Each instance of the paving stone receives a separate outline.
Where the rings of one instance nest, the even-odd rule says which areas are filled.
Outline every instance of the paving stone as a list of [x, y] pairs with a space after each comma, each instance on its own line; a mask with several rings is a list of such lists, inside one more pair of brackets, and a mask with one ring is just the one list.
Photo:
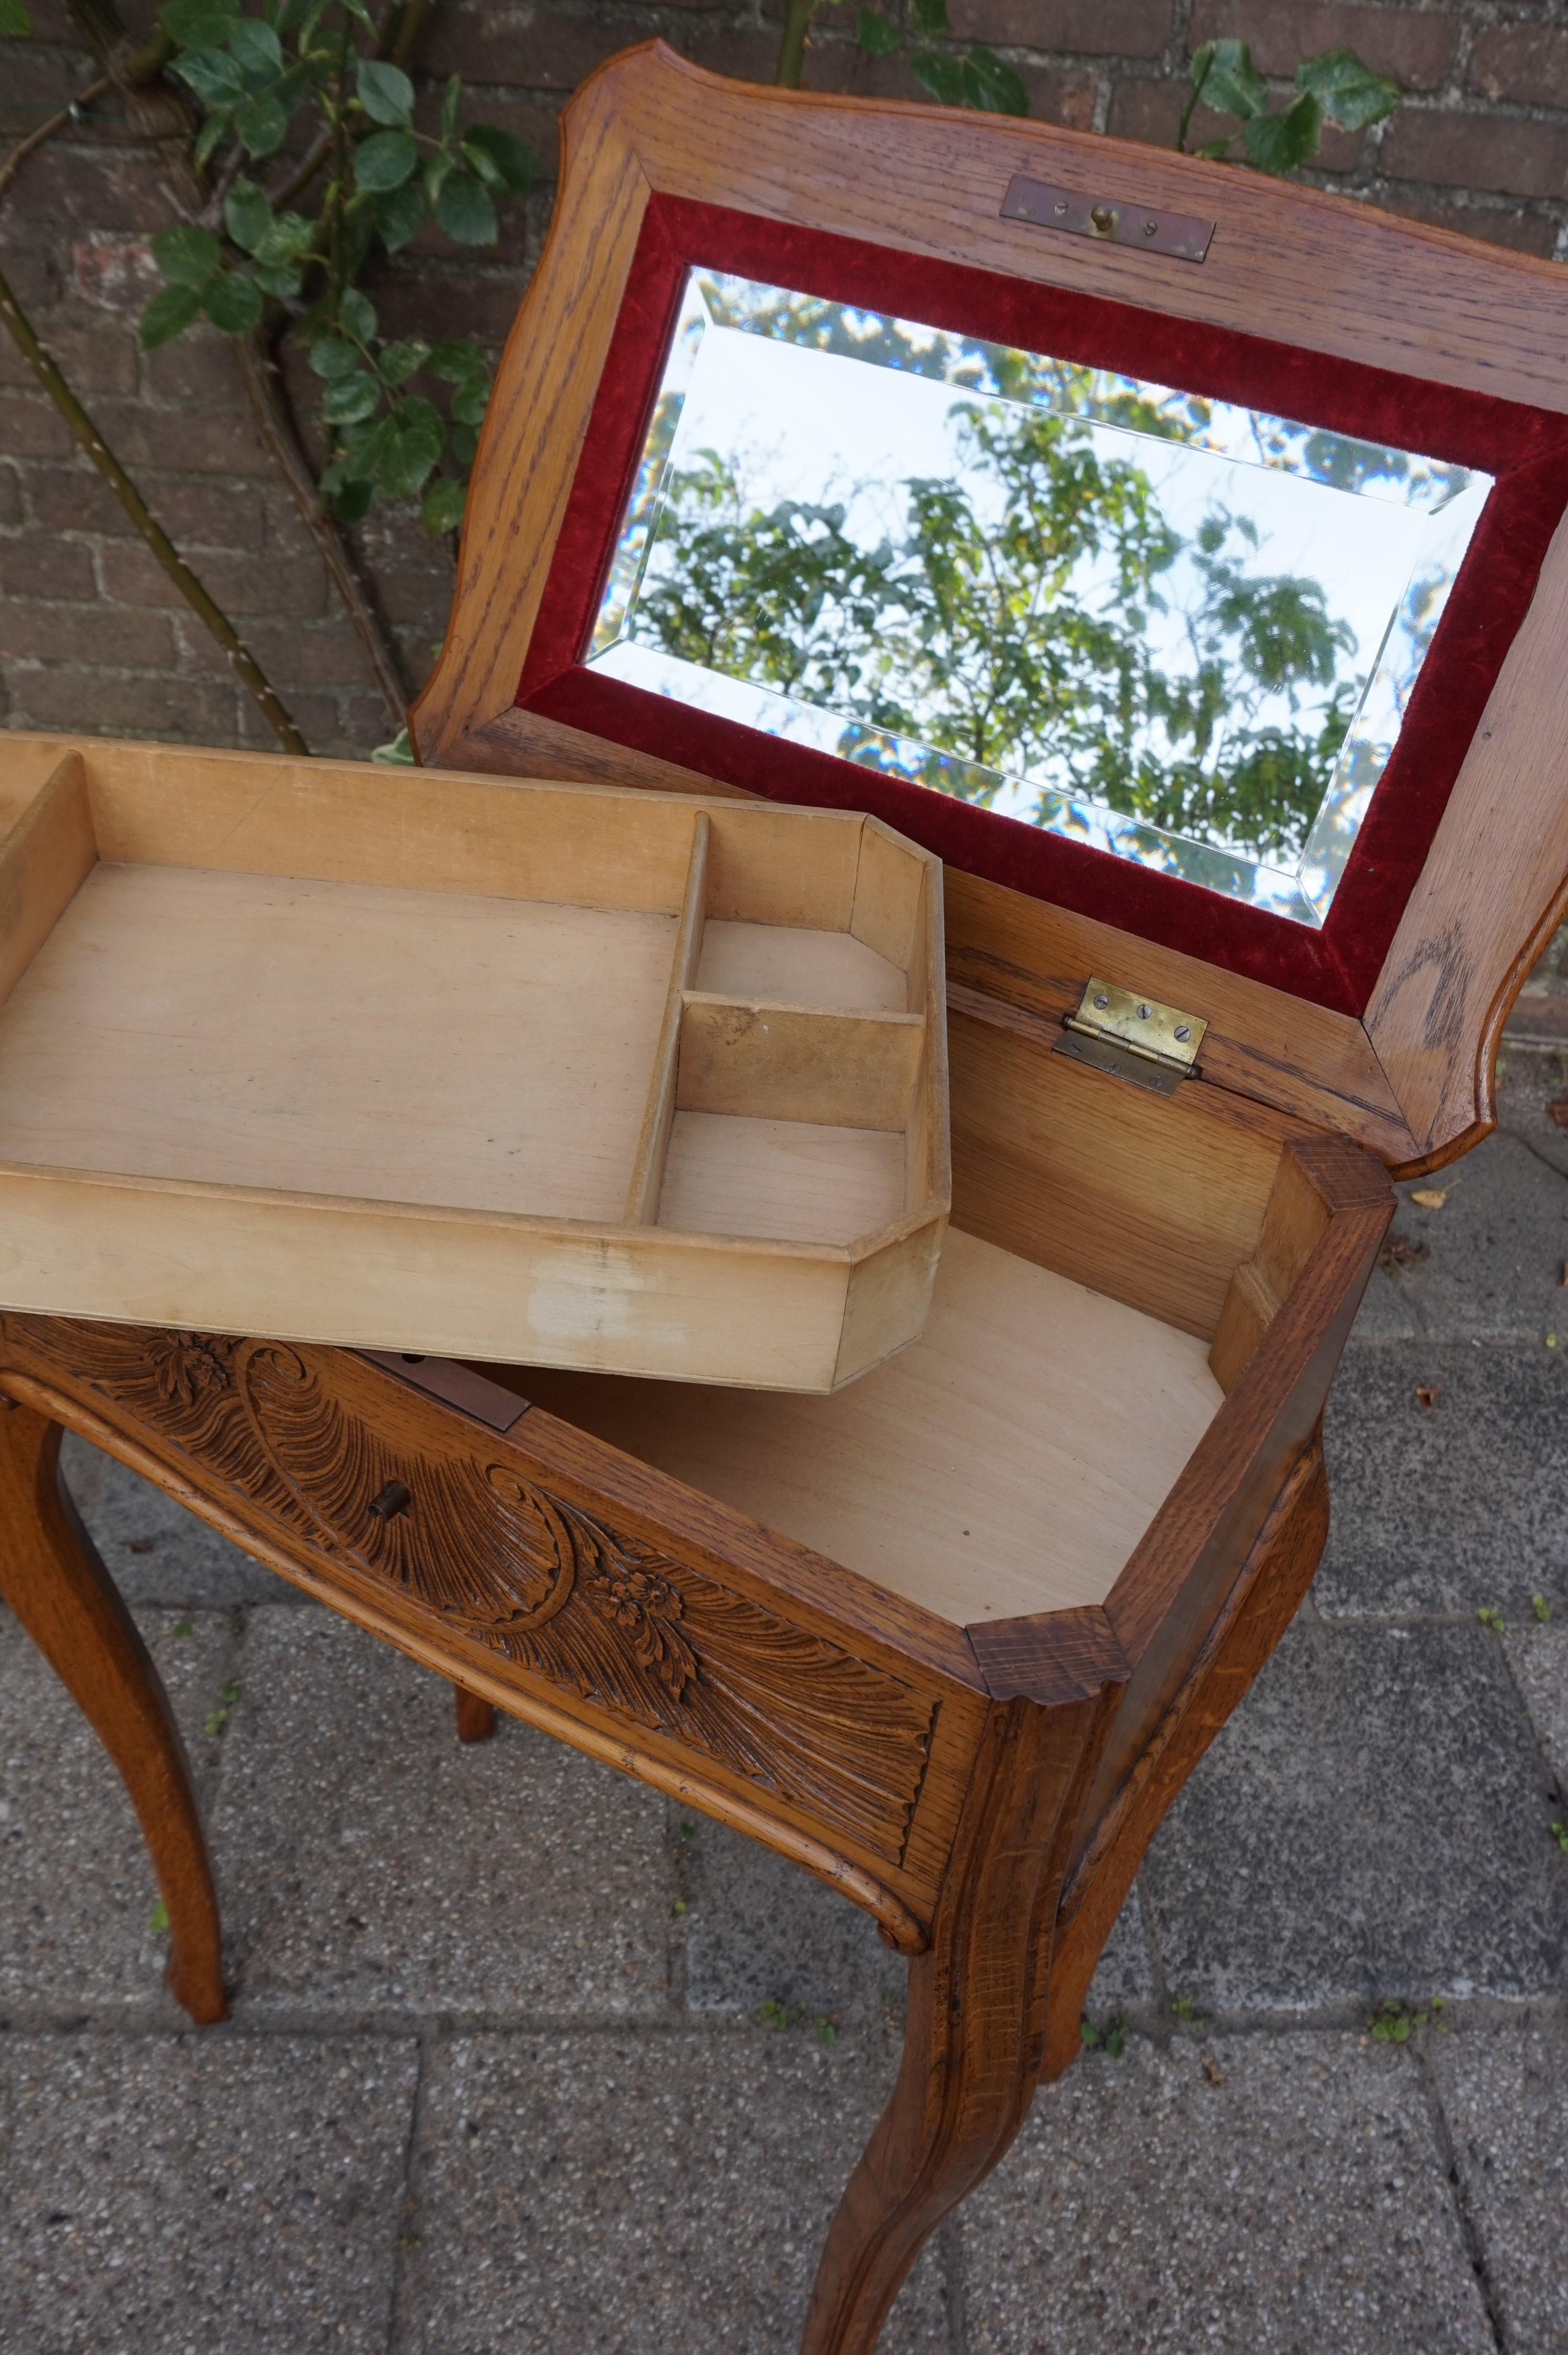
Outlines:
[[[807, 2028], [625, 2036], [485, 2037], [438, 2043], [430, 2062], [414, 2161], [411, 2236], [400, 2288], [394, 2355], [795, 2355], [809, 2288], [829, 2214], [891, 2085], [897, 2043], [870, 2025], [826, 2051]], [[950, 2343], [938, 2264], [929, 2250], [905, 2286], [879, 2345], [879, 2355], [947, 2355]]]
[[[1454, 1166], [1402, 1185], [1392, 1231], [1428, 1252], [1425, 1259], [1404, 1267], [1399, 1281], [1423, 1334], [1433, 1340], [1522, 1338], [1538, 1343], [1562, 1321], [1568, 1339], [1568, 1306], [1560, 1285], [1568, 1252], [1568, 1179], [1545, 1161], [1523, 1131], [1490, 1135]], [[1413, 1199], [1420, 1192], [1444, 1195], [1441, 1208], [1426, 1208]]]
[[305, 1603], [309, 1600], [288, 1582], [231, 1544], [174, 1499], [77, 1434], [68, 1433], [61, 1454], [68, 1484], [107, 1568], [127, 1600], [177, 1608], [221, 1608], [248, 1604]]
[[[1348, 1352], [1336, 1379], [1324, 1425], [1333, 1515], [1330, 1534], [1313, 1589], [1315, 1604], [1328, 1617], [1465, 1613], [1493, 1605], [1511, 1618], [1530, 1617], [1533, 1592], [1553, 1598], [1568, 1593], [1568, 1311], [1565, 1305], [1563, 1350], [1531, 1346], [1403, 1344]], [[1435, 1392], [1428, 1408], [1416, 1396], [1423, 1388]]]
[[[157, 1888], [139, 1825], [118, 1774], [90, 1726], [50, 1668], [9, 1614], [0, 1610], [0, 2012], [23, 2015], [170, 2004], [162, 1986], [168, 1941], [149, 1927]], [[142, 1610], [135, 1615], [167, 1689], [200, 1787], [210, 1785], [219, 1742], [206, 1729], [233, 1660], [233, 1628], [221, 1614], [179, 1614]]]
[[1419, 1336], [1408, 1274], [1403, 1268], [1381, 1266], [1373, 1271], [1347, 1345], [1353, 1349], [1363, 1345], [1414, 1339]]
[[1427, 1625], [1410, 1629], [1293, 1630], [1189, 1782], [1152, 1846], [1140, 1880], [1170, 1990], [1208, 2011], [1295, 2010], [1429, 1996], [1521, 1998], [1560, 1987], [1568, 1944], [1568, 1874], [1547, 1836], [1541, 1763], [1495, 1639], [1479, 1626]]
[[836, 2018], [902, 2009], [908, 1964], [881, 1944], [873, 1919], [797, 1866], [722, 1825], [681, 1814], [677, 1827], [696, 1821], [697, 1828], [681, 1845], [683, 1884], [688, 1894], [686, 1996], [688, 2007], [698, 2013], [751, 2013], [771, 1999]]
[[1560, 1623], [1509, 1630], [1503, 1639], [1505, 1651], [1543, 1753], [1563, 1797], [1568, 1801], [1568, 1624]]
[[1463, 2191], [1479, 2233], [1486, 2272], [1509, 2355], [1552, 2355], [1568, 2345], [1568, 2267], [1563, 2259], [1563, 2221], [1568, 2212], [1568, 2033], [1560, 2019], [1466, 2030], [1429, 2044], [1430, 2063], [1454, 2142]]
[[661, 1799], [624, 1777], [510, 1720], [485, 1744], [461, 1745], [453, 1735], [452, 1690], [443, 1680], [332, 1614], [265, 1611], [252, 1615], [213, 1831], [233, 1980], [248, 2011], [303, 2005], [325, 2011], [452, 2011], [505, 2019], [665, 2014], [673, 1894]]
[[1166, 2051], [1134, 2038], [1120, 2061], [1088, 2054], [1038, 2098], [1016, 2146], [960, 2212], [968, 2355], [1033, 2355], [1067, 2348], [1081, 2355], [1492, 2355], [1494, 2344], [1463, 2241], [1418, 2071], [1410, 2057], [1345, 2035], [1296, 2033], [1276, 2039], [1178, 2040]]
[[239, 2038], [205, 2036], [0, 2038], [0, 2074], [9, 2096], [10, 2127], [0, 2226], [0, 2343], [20, 2355], [379, 2355], [385, 2345], [419, 2056], [412, 2040], [306, 2041]]
[[1097, 2023], [1112, 2019], [1129, 2009], [1153, 2003], [1157, 1992], [1137, 1888], [1135, 1883], [1110, 1934], [1087, 1993], [1084, 2008], [1089, 2019]]

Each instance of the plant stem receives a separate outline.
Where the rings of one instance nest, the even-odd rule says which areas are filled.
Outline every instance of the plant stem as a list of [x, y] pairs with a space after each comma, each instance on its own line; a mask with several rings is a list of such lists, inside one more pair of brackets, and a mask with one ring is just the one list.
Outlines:
[[817, 0], [787, 0], [775, 75], [775, 85], [797, 89], [801, 86], [807, 31]]
[[1178, 152], [1186, 153], [1186, 139], [1192, 116], [1200, 98], [1213, 61], [1211, 56], [1195, 84], [1181, 117], [1175, 144]]
[[226, 616], [156, 523], [136, 486], [107, 445], [23, 314], [7, 282], [0, 275], [0, 315], [53, 405], [117, 498], [153, 555], [226, 653], [230, 666], [287, 751], [308, 756], [309, 749], [272, 686]]
[[80, 92], [71, 104], [47, 120], [18, 144], [0, 165], [0, 196], [7, 188], [27, 155], [73, 120], [80, 109], [103, 93], [110, 86], [109, 78], [104, 75]]
[[233, 345], [242, 380], [264, 448], [285, 483], [310, 533], [369, 662], [375, 680], [395, 726], [404, 725], [409, 698], [389, 636], [336, 523], [322, 506], [316, 480], [304, 453], [279, 368], [261, 330]]

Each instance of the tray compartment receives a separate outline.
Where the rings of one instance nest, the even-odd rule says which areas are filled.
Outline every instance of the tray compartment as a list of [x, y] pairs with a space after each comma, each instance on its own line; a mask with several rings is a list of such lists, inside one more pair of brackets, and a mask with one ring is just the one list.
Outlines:
[[[13, 736], [0, 760], [0, 799], [17, 812], [0, 861], [0, 1305], [567, 1364], [812, 1390], [847, 1381], [920, 1330], [948, 1205], [937, 865], [864, 818], [587, 788]], [[801, 999], [697, 986], [709, 974], [787, 975]]]

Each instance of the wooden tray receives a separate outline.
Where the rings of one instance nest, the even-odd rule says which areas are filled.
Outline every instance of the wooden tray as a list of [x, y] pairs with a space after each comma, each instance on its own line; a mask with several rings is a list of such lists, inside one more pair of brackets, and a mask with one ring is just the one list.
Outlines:
[[444, 776], [147, 746], [29, 739], [9, 743], [2, 774], [13, 809], [48, 764], [49, 781], [0, 845], [0, 1305], [766, 1387], [827, 1391], [909, 1342], [923, 1324], [949, 1199], [938, 863], [871, 819], [588, 788]]

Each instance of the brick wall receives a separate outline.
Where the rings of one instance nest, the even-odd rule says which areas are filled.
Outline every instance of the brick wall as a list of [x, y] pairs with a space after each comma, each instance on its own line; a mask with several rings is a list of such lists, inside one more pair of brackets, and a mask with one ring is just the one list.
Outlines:
[[[950, 0], [955, 33], [991, 44], [1018, 64], [1037, 117], [1168, 144], [1182, 104], [1191, 46], [1216, 33], [1249, 37], [1260, 69], [1286, 78], [1301, 55], [1343, 42], [1402, 81], [1409, 96], [1392, 122], [1356, 138], [1332, 133], [1317, 179], [1370, 201], [1532, 252], [1568, 260], [1568, 16], [1560, 1], [1353, 5], [1350, 0]], [[155, 280], [144, 240], [172, 217], [152, 162], [131, 147], [58, 139], [27, 161], [0, 211], [0, 264], [110, 442], [133, 470], [159, 518], [252, 645], [315, 751], [362, 752], [391, 730], [306, 533], [260, 451], [224, 343], [205, 331], [149, 357], [136, 350], [133, 314]], [[254, 709], [39, 395], [8, 338], [0, 335], [0, 717], [5, 723], [227, 741], [272, 742]], [[421, 59], [431, 90], [453, 70], [472, 83], [475, 110], [526, 136], [553, 171], [554, 116], [571, 88], [603, 58], [655, 32], [713, 69], [768, 80], [777, 47], [774, 5], [641, 5], [633, 0], [510, 6], [502, 0], [439, 0]], [[435, 336], [466, 331], [497, 343], [513, 314], [549, 216], [549, 186], [511, 211], [500, 247], [480, 257], [418, 246], [376, 292], [389, 318]], [[415, 524], [371, 522], [364, 552], [412, 683], [423, 677], [445, 618], [451, 564]], [[20, 136], [85, 86], [92, 71], [56, 0], [35, 0], [36, 39], [0, 47], [0, 133]], [[810, 86], [915, 94], [900, 62], [859, 58], [843, 8], [819, 16], [805, 70]]]

